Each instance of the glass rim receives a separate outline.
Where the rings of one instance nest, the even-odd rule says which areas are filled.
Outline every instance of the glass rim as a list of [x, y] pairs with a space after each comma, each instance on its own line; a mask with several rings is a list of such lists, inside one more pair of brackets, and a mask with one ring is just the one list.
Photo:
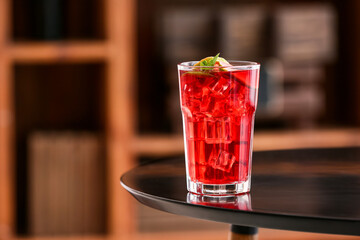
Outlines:
[[[260, 63], [252, 61], [246, 61], [232, 60], [227, 61], [233, 66], [220, 66], [220, 68], [224, 68], [230, 70], [246, 70], [259, 69], [260, 67]], [[198, 62], [200, 61], [187, 61], [185, 62], [184, 62], [177, 64], [179, 70], [191, 70], [204, 68], [204, 66], [195, 66], [193, 65]], [[205, 66], [207, 68], [211, 69], [215, 68], [219, 68], [219, 66]]]

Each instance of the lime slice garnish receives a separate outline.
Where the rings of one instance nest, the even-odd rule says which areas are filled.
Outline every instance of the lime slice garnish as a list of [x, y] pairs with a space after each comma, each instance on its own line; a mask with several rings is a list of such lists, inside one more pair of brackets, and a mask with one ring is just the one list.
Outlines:
[[202, 59], [198, 62], [195, 64], [193, 65], [196, 66], [200, 66], [201, 63], [205, 63], [204, 64], [208, 62], [209, 61], [215, 57], [210, 57], [212, 56], [208, 57]]
[[216, 62], [216, 64], [219, 64], [219, 66], [232, 66], [228, 61], [223, 58], [219, 57], [218, 58]]
[[[222, 67], [231, 66], [231, 65], [228, 61], [221, 57], [219, 57], [220, 53], [217, 54], [217, 55], [213, 57], [214, 56], [207, 57], [202, 59], [193, 66], [199, 66], [204, 67], [200, 69], [203, 70], [208, 70], [210, 69], [206, 67], [210, 67], [217, 66]], [[221, 69], [220, 70], [225, 71], [227, 70], [223, 68], [219, 68]]]

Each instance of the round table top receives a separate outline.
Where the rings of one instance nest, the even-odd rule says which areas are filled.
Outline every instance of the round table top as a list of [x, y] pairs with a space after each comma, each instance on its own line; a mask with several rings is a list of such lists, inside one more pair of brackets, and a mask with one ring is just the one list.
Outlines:
[[121, 182], [124, 188], [128, 191], [140, 202], [150, 207], [175, 214], [244, 226], [323, 233], [351, 235], [360, 235], [360, 148], [352, 148], [316, 149], [307, 149], [253, 152], [252, 184], [250, 193], [231, 197], [213, 197], [190, 194], [186, 189], [184, 157], [164, 159], [145, 164], [130, 170], [121, 177]]

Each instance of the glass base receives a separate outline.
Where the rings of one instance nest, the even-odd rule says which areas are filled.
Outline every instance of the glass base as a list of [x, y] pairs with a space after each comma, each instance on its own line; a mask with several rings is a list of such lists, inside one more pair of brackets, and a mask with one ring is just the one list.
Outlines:
[[250, 181], [249, 179], [243, 182], [238, 182], [226, 184], [207, 184], [199, 182], [194, 182], [189, 178], [187, 178], [187, 187], [188, 191], [194, 193], [198, 194], [211, 195], [232, 195], [245, 193], [250, 191]]

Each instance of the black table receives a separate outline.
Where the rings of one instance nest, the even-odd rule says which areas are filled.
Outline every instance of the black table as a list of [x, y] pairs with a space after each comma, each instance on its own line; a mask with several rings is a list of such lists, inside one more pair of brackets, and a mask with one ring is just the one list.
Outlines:
[[255, 152], [253, 156], [253, 163], [252, 186], [250, 194], [235, 196], [227, 198], [215, 198], [191, 194], [187, 192], [186, 188], [184, 158], [166, 159], [149, 163], [130, 170], [121, 177], [121, 183], [138, 201], [152, 208], [176, 214], [232, 224], [232, 229], [235, 234], [256, 234], [256, 227], [311, 232], [360, 236], [360, 148], [352, 148], [318, 149], [307, 149]]

